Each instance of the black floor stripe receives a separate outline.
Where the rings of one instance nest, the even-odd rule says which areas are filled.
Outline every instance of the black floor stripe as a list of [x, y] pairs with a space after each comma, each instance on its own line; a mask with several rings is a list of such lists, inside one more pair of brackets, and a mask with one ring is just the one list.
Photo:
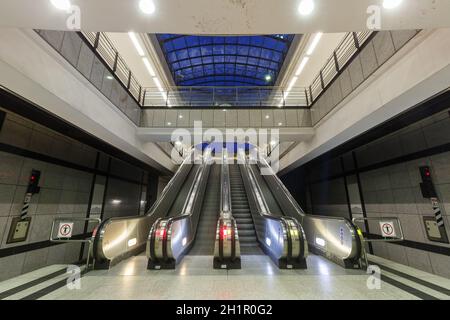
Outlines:
[[[67, 277], [49, 286], [42, 289], [22, 298], [21, 300], [36, 300], [46, 295], [63, 287], [67, 284], [67, 279], [70, 277]], [[80, 277], [81, 278], [89, 271], [82, 271]]]
[[[444, 294], [450, 296], [450, 290], [430, 282], [413, 276], [402, 272], [391, 268], [379, 263], [378, 264], [382, 269], [383, 269], [398, 276], [402, 277], [411, 281], [419, 284], [426, 287]], [[368, 261], [373, 264], [377, 264], [378, 263], [376, 263], [372, 261]]]
[[417, 297], [423, 300], [441, 300], [437, 298], [405, 284], [396, 280], [391, 278], [384, 275], [381, 275], [381, 280], [394, 286]]
[[49, 274], [37, 279], [31, 281], [8, 290], [0, 293], [0, 300], [5, 299], [5, 298], [18, 293], [25, 290], [49, 280], [54, 278], [65, 273], [67, 269], [65, 268], [50, 274]]

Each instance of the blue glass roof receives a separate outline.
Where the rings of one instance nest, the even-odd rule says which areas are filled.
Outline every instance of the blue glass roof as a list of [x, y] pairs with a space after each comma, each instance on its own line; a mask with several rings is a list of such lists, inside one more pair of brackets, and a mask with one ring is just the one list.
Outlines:
[[285, 58], [293, 39], [294, 35], [237, 36], [197, 36], [166, 34], [157, 34], [158, 39], [172, 73], [173, 79], [177, 86], [273, 86], [275, 83]]

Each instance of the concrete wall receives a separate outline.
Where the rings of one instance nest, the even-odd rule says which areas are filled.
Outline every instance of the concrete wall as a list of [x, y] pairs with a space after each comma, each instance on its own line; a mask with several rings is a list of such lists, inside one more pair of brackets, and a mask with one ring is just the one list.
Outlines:
[[[434, 216], [430, 199], [424, 199], [419, 188], [421, 180], [419, 167], [425, 165], [430, 166], [436, 189], [442, 205], [442, 211], [447, 232], [450, 236], [450, 152], [436, 152], [428, 156], [389, 165], [378, 165], [383, 162], [408, 156], [439, 146], [444, 146], [450, 143], [450, 121], [449, 108], [386, 136], [382, 137], [354, 150], [360, 172], [361, 189], [368, 217], [398, 217], [402, 224], [405, 240], [441, 247], [450, 248], [450, 245], [431, 241], [427, 237], [422, 216]], [[296, 180], [303, 181], [308, 195], [305, 207], [308, 213], [346, 217], [350, 217], [340, 156], [336, 157], [311, 168], [300, 167], [304, 174]], [[420, 249], [391, 243], [374, 243], [373, 248], [376, 255], [432, 273], [450, 278], [450, 256]], [[354, 174], [346, 176], [350, 197], [352, 216], [355, 217], [362, 212], [359, 205], [360, 197], [356, 177]], [[346, 172], [355, 168], [351, 152], [341, 155]], [[373, 234], [380, 234], [378, 222], [369, 223], [369, 231]], [[299, 187], [293, 183], [285, 184], [295, 192]], [[371, 170], [369, 166], [378, 166], [379, 168]], [[288, 175], [296, 175], [295, 171]]]
[[[92, 148], [12, 113], [7, 113], [5, 121], [0, 131], [0, 281], [49, 265], [56, 264], [73, 263], [79, 260], [80, 244], [64, 244], [49, 246], [50, 231], [52, 220], [57, 216], [65, 217], [69, 220], [74, 217], [86, 218], [88, 209], [91, 189], [94, 181], [94, 172], [98, 151]], [[141, 204], [141, 194], [146, 188], [139, 183], [148, 179], [147, 174], [140, 169], [129, 165], [112, 158], [109, 174], [112, 176], [107, 179], [109, 156], [100, 152], [97, 172], [105, 173], [96, 175], [91, 214], [92, 217], [100, 217], [104, 205], [103, 218], [128, 215], [138, 215]], [[20, 215], [31, 169], [41, 170], [40, 193], [33, 195], [28, 215], [32, 218], [28, 236], [26, 241], [13, 244], [6, 244], [12, 218]], [[84, 223], [79, 222], [74, 224], [74, 234], [84, 234]], [[26, 251], [21, 253], [12, 253], [6, 249], [13, 247]], [[115, 198], [122, 201], [118, 204], [114, 203]], [[11, 147], [18, 148], [11, 152]], [[37, 248], [30, 248], [33, 243]]]

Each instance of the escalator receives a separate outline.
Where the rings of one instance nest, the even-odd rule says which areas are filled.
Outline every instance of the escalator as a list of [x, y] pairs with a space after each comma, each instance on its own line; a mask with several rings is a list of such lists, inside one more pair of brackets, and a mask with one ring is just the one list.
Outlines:
[[241, 254], [245, 255], [258, 254], [263, 254], [259, 246], [257, 238], [253, 219], [251, 213], [250, 208], [240, 170], [238, 164], [233, 164], [229, 165], [230, 171], [231, 200], [233, 215], [236, 221], [239, 235]]
[[200, 165], [196, 164], [198, 165], [193, 165], [187, 177], [183, 183], [177, 195], [170, 208], [165, 216], [166, 217], [172, 217], [178, 215], [182, 212], [184, 204], [185, 204], [188, 194], [193, 183], [197, 172], [200, 166]]
[[207, 184], [207, 186], [198, 225], [197, 232], [194, 244], [188, 255], [213, 255], [215, 242], [217, 220], [220, 212], [220, 185], [221, 165], [215, 164], [211, 168]]

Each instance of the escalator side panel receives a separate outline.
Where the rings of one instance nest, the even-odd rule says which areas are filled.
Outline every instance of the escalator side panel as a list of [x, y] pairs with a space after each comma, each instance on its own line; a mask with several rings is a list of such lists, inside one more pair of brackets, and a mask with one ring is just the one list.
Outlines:
[[197, 165], [193, 165], [182, 186], [175, 195], [176, 197], [167, 213], [166, 213], [165, 217], [172, 217], [181, 214], [188, 195], [190, 189], [194, 181], [195, 176], [198, 169], [199, 169], [200, 165], [196, 164]]

